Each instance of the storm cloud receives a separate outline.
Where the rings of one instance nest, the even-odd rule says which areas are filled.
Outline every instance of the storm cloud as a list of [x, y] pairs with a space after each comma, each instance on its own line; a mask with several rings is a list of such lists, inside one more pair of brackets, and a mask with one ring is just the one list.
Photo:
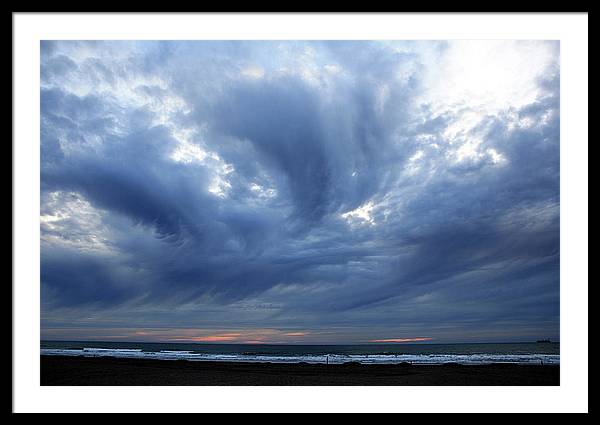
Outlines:
[[141, 42], [43, 41], [41, 45], [41, 271], [42, 337], [52, 339], [109, 339], [242, 342], [357, 343], [379, 340], [490, 341], [559, 338], [559, 167], [559, 46], [557, 42], [497, 41], [402, 42], [332, 41], [197, 41]]

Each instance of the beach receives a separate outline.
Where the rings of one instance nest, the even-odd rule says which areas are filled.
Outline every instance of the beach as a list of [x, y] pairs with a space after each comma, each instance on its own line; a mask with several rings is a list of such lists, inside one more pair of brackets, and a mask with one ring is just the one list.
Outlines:
[[261, 363], [139, 359], [133, 358], [57, 356], [41, 355], [40, 380], [41, 385], [56, 386], [114, 385], [135, 386], [141, 385], [164, 386], [252, 386], [256, 385], [281, 386], [297, 385], [306, 386], [331, 386], [344, 385], [367, 386], [394, 386], [398, 385], [417, 386], [463, 386], [467, 385], [486, 386], [537, 386], [560, 385], [560, 369], [559, 365], [505, 364], [471, 365], [447, 364], [431, 365], [391, 364], [355, 364]]

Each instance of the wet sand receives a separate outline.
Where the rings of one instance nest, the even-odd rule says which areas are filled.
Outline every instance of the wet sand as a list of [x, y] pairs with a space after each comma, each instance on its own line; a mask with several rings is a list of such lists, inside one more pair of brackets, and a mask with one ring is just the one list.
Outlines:
[[559, 385], [559, 366], [541, 365], [494, 364], [490, 365], [412, 365], [408, 364], [388, 365], [342, 364], [331, 365], [319, 364], [301, 364], [253, 363], [174, 361], [141, 359], [69, 357], [65, 356], [41, 356], [41, 385], [117, 385], [134, 386], [141, 385], [170, 386], [174, 385], [221, 386], [233, 385], [240, 386], [265, 385], [278, 386], [296, 385], [311, 386], [359, 385], [370, 386], [374, 385], [385, 386], [406, 385], [410, 386], [441, 385], [463, 386], [468, 385], [486, 386], [495, 385]]

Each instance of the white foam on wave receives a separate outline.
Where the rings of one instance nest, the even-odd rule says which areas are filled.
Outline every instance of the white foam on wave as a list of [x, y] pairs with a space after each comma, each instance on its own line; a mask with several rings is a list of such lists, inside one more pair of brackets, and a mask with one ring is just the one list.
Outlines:
[[103, 348], [89, 348], [85, 347], [84, 349], [83, 347], [83, 351], [90, 352], [120, 352], [125, 353], [140, 352], [143, 350], [139, 349], [123, 349]]
[[526, 364], [560, 364], [560, 355], [550, 354], [475, 354], [455, 355], [431, 354], [405, 355], [341, 355], [337, 354], [321, 355], [261, 355], [239, 354], [211, 354], [186, 351], [167, 350], [155, 352], [132, 349], [89, 348], [79, 349], [63, 349], [41, 348], [41, 355], [55, 355], [97, 357], [142, 358], [168, 360], [213, 361], [246, 362], [297, 363], [301, 362], [310, 363], [320, 363], [341, 364], [349, 362], [356, 362], [364, 364], [394, 364], [401, 363], [424, 364], [445, 364], [449, 363], [472, 364], [507, 363]]

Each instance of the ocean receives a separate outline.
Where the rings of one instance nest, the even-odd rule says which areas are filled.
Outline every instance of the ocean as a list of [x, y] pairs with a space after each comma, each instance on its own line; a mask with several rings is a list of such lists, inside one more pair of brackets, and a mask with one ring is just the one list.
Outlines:
[[356, 362], [366, 364], [390, 364], [407, 362], [414, 364], [442, 364], [449, 363], [472, 364], [507, 363], [530, 364], [560, 364], [560, 346], [557, 342], [534, 343], [482, 343], [442, 344], [380, 344], [358, 345], [291, 345], [168, 343], [83, 341], [41, 341], [41, 355], [64, 355], [69, 356], [139, 358], [167, 360], [250, 362], [291, 363], [324, 363], [339, 364], [349, 362]]

